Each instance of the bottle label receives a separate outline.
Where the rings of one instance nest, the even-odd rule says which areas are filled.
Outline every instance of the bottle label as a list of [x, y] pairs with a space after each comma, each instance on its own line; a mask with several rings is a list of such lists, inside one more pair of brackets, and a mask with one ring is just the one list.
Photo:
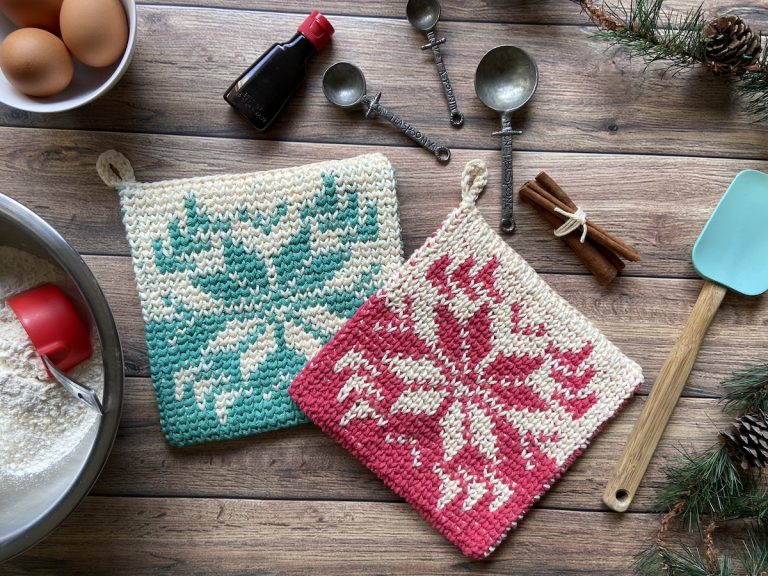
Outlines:
[[236, 98], [238, 105], [246, 111], [248, 116], [253, 118], [266, 125], [270, 120], [265, 113], [264, 109], [257, 98], [245, 91], [237, 92]]

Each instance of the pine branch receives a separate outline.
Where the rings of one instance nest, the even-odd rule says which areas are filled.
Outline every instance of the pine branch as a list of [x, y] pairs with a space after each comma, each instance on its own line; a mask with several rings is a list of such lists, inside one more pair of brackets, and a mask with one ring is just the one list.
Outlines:
[[705, 558], [707, 568], [710, 573], [717, 573], [720, 562], [718, 558], [718, 551], [715, 546], [714, 541], [714, 532], [717, 526], [712, 520], [707, 527], [704, 534]]
[[768, 493], [759, 494], [756, 487], [755, 492], [744, 495], [743, 497], [732, 501], [726, 514], [721, 517], [722, 521], [749, 519], [754, 520], [760, 530], [768, 534]]
[[[668, 14], [663, 10], [663, 0], [633, 0], [628, 11], [620, 2], [617, 11], [595, 6], [593, 0], [574, 0], [581, 5], [592, 21], [600, 30], [596, 36], [613, 44], [623, 47], [632, 56], [641, 56], [648, 64], [660, 61], [667, 61], [672, 68], [687, 68], [704, 59], [704, 46], [701, 40], [701, 32], [706, 24], [701, 7], [690, 11], [680, 16]], [[624, 14], [619, 16], [618, 10]]]
[[698, 550], [685, 546], [677, 550], [673, 550], [655, 545], [635, 557], [634, 567], [635, 573], [639, 576], [732, 576], [733, 572], [731, 558], [726, 554], [716, 559], [710, 567], [708, 560], [703, 558]]
[[604, 6], [597, 7], [592, 0], [572, 0], [575, 4], [580, 4], [582, 8], [588, 15], [591, 21], [602, 30], [617, 30], [625, 26], [625, 23], [618, 18], [614, 12], [608, 13]]
[[[763, 431], [762, 420], [755, 420], [743, 413], [744, 409], [751, 411], [765, 401], [768, 394], [768, 363], [735, 373], [725, 384], [726, 409], [740, 412], [730, 436], [721, 434], [721, 442], [696, 456], [685, 455], [682, 462], [665, 470], [667, 480], [657, 498], [657, 504], [666, 512], [660, 522], [655, 542], [636, 556], [633, 565], [636, 576], [733, 576], [732, 557], [717, 550], [714, 539], [717, 523], [735, 520], [744, 521], [739, 525], [748, 527], [741, 549], [734, 552], [745, 576], [768, 576], [768, 490], [762, 472], [750, 458], [748, 467], [742, 469], [737, 448], [742, 445], [751, 450], [760, 449]], [[677, 520], [689, 531], [706, 523], [699, 545], [703, 550], [682, 546], [673, 549], [667, 543], [667, 535], [671, 525]], [[736, 439], [736, 432], [745, 436]]]
[[701, 519], [705, 517], [717, 521], [739, 517], [750, 511], [735, 504], [745, 497], [755, 493], [758, 482], [752, 475], [742, 473], [732, 460], [726, 446], [721, 443], [697, 456], [685, 455], [682, 463], [666, 469], [667, 482], [657, 498], [657, 505], [663, 510], [670, 510], [680, 502], [684, 503], [678, 515], [684, 527], [689, 530], [699, 526]]
[[664, 549], [655, 544], [636, 555], [633, 564], [634, 571], [637, 576], [658, 576], [665, 573], [665, 564], [662, 554]]
[[[768, 412], [768, 362], [737, 372], [728, 380], [722, 384], [725, 391], [723, 398], [725, 402], [723, 411], [727, 413], [735, 413], [739, 414], [760, 411]], [[762, 106], [763, 114], [768, 114], [768, 99], [764, 98], [760, 106]], [[764, 80], [768, 85], [768, 77]]]
[[628, 10], [620, 0], [616, 9], [596, 4], [594, 0], [570, 0], [579, 5], [599, 31], [594, 35], [626, 50], [630, 57], [639, 56], [649, 65], [655, 62], [663, 62], [676, 72], [702, 64], [714, 71], [730, 73], [735, 81], [735, 87], [743, 99], [745, 110], [761, 120], [768, 120], [768, 50], [764, 50], [758, 60], [746, 66], [730, 67], [707, 61], [706, 43], [702, 33], [707, 23], [702, 6], [679, 15], [664, 11], [663, 0], [631, 0]]
[[[754, 66], [754, 69], [746, 71], [739, 79], [737, 85], [740, 92], [745, 102], [745, 109], [762, 120], [768, 119], [768, 51], [764, 51], [758, 64]], [[768, 392], [763, 403], [768, 405]]]
[[764, 576], [768, 574], [768, 533], [754, 530], [750, 530], [743, 542], [743, 550], [739, 550], [736, 554], [747, 576]]

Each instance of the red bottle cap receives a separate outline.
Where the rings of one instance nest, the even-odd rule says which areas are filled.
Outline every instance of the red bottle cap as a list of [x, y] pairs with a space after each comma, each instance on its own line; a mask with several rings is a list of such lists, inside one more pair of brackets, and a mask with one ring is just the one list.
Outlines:
[[311, 12], [311, 13], [299, 27], [298, 32], [305, 36], [313, 45], [318, 52], [327, 44], [334, 32], [334, 28], [325, 16], [324, 16], [317, 10]]

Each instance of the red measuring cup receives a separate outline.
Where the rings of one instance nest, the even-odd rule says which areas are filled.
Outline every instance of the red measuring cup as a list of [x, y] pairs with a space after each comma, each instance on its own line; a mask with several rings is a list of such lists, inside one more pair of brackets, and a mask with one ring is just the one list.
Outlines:
[[69, 299], [60, 288], [52, 284], [44, 284], [9, 298], [6, 301], [17, 317], [44, 363], [50, 375], [54, 377], [45, 361], [46, 357], [55, 368], [61, 371], [67, 371], [88, 359], [92, 354], [92, 346], [88, 329]]

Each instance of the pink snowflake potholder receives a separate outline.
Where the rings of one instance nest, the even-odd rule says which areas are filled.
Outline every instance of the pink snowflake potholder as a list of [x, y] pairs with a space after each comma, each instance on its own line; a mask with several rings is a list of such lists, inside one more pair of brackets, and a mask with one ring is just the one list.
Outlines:
[[613, 417], [643, 381], [641, 367], [624, 355], [585, 317], [551, 289], [526, 262], [493, 231], [474, 205], [486, 182], [485, 164], [474, 160], [466, 166], [462, 180], [462, 201], [440, 228], [403, 266], [397, 275], [369, 299], [293, 381], [289, 393], [306, 415], [359, 459], [469, 557], [482, 559], [493, 551], [533, 503], [545, 493], [587, 445], [606, 420]]

